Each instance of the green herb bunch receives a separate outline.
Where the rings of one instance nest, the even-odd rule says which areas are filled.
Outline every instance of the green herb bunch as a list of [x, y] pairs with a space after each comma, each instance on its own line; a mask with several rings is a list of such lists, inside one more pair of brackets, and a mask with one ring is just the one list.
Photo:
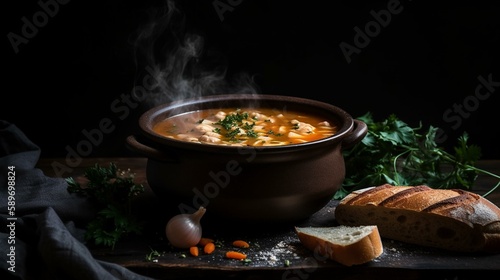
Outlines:
[[131, 233], [140, 234], [143, 227], [131, 210], [131, 198], [145, 191], [142, 185], [134, 183], [134, 174], [130, 170], [124, 171], [118, 169], [115, 163], [110, 163], [109, 167], [105, 168], [96, 164], [92, 167], [87, 168], [84, 173], [87, 180], [86, 184], [82, 186], [71, 177], [65, 179], [68, 184], [68, 191], [86, 196], [97, 206], [98, 210], [96, 217], [88, 224], [85, 236], [86, 240], [92, 241], [97, 245], [101, 245], [108, 246], [113, 248], [120, 239]]
[[[426, 185], [432, 188], [454, 189], [466, 189], [471, 190], [474, 183], [480, 173], [487, 174], [500, 179], [500, 176], [475, 167], [475, 162], [481, 158], [481, 148], [475, 145], [468, 145], [468, 136], [466, 132], [459, 137], [453, 154], [447, 152], [435, 142], [437, 127], [430, 126], [425, 130], [421, 124], [417, 127], [411, 127], [393, 114], [383, 121], [375, 122], [369, 111], [358, 119], [367, 124], [368, 132], [361, 142], [357, 144], [352, 148], [343, 151], [346, 168], [346, 176], [341, 189], [335, 194], [334, 199], [341, 199], [354, 190], [383, 184], [402, 185]], [[499, 181], [484, 197], [490, 193], [499, 186]]]

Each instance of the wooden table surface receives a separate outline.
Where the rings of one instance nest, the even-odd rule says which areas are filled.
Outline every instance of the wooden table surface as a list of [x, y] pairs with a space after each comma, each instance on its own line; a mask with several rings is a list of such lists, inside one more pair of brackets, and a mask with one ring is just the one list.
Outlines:
[[[85, 169], [97, 163], [105, 167], [112, 161], [121, 169], [130, 168], [136, 175], [136, 182], [145, 185], [146, 191], [135, 203], [137, 213], [148, 223], [143, 235], [122, 241], [113, 249], [89, 246], [95, 258], [119, 264], [141, 274], [158, 279], [193, 279], [209, 277], [224, 279], [374, 279], [376, 275], [384, 279], [471, 279], [487, 273], [500, 271], [500, 254], [472, 254], [448, 252], [430, 248], [426, 248], [389, 240], [383, 239], [384, 253], [374, 261], [359, 266], [347, 267], [316, 256], [302, 247], [293, 230], [293, 226], [327, 226], [336, 224], [332, 214], [338, 201], [333, 200], [308, 220], [296, 225], [262, 226], [237, 227], [222, 223], [203, 225], [204, 236], [210, 237], [216, 240], [219, 246], [213, 254], [193, 257], [185, 250], [176, 249], [169, 246], [164, 233], [164, 228], [170, 216], [163, 211], [163, 206], [148, 187], [146, 176], [146, 158], [134, 157], [130, 158], [85, 158], [71, 172], [65, 173], [62, 177], [81, 177]], [[225, 259], [223, 253], [231, 248], [231, 241], [237, 239], [244, 239], [252, 245], [246, 251], [250, 263]], [[482, 195], [499, 181], [491, 176], [480, 175], [472, 191]], [[65, 158], [41, 158], [37, 165], [47, 176], [58, 177], [52, 166], [55, 162], [64, 163]], [[500, 174], [500, 160], [479, 161], [477, 166], [495, 174]], [[500, 207], [500, 188], [486, 198]], [[154, 261], [147, 261], [146, 256], [154, 250], [162, 254]]]

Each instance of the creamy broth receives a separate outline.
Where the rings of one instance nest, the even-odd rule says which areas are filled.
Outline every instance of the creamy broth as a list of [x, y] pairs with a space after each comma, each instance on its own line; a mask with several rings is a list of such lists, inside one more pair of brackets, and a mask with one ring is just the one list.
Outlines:
[[329, 122], [316, 116], [292, 111], [280, 112], [274, 109], [231, 108], [233, 109], [214, 109], [195, 111], [171, 117], [157, 123], [153, 128], [155, 132], [163, 136], [190, 142], [221, 145], [248, 146], [276, 146], [308, 142], [324, 138], [333, 135], [338, 131], [334, 123]]

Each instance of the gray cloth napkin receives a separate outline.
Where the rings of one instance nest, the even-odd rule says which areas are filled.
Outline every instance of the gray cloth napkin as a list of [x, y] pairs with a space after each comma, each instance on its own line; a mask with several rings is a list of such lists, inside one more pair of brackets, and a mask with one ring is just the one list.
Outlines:
[[[6, 121], [0, 120], [0, 219], [1, 223], [0, 232], [0, 279], [83, 279], [87, 280], [98, 279], [153, 279], [138, 274], [116, 264], [102, 261], [95, 259], [83, 242], [84, 226], [95, 214], [95, 210], [87, 200], [67, 191], [67, 184], [63, 178], [54, 178], [46, 176], [41, 170], [35, 168], [40, 155], [40, 148], [26, 137], [24, 133], [15, 125]], [[9, 179], [9, 167], [16, 173]]]

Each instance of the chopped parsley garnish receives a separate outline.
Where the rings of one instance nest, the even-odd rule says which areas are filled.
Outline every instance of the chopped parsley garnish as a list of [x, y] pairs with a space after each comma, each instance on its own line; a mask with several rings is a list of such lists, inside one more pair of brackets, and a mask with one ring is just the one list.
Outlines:
[[243, 122], [249, 119], [249, 114], [246, 112], [241, 112], [237, 109], [236, 113], [226, 115], [225, 118], [216, 122], [215, 125], [219, 125], [223, 128], [218, 128], [214, 129], [214, 132], [224, 135], [225, 137], [229, 138], [229, 141], [238, 141], [237, 137], [241, 132], [240, 128], [246, 131], [245, 136], [253, 138], [258, 137], [258, 135], [253, 129], [255, 122], [249, 123], [251, 122]]
[[230, 114], [226, 116], [223, 120], [219, 120], [216, 124], [221, 125], [224, 129], [229, 130], [233, 127], [236, 127], [242, 124], [242, 121], [248, 118], [248, 113], [246, 112], [242, 113], [241, 114], [239, 110], [234, 114]]
[[253, 130], [247, 130], [246, 135], [249, 137], [254, 138], [258, 137], [258, 134]]
[[269, 135], [273, 135], [278, 136], [278, 137], [284, 135], [281, 133], [275, 133], [274, 131], [270, 130], [266, 133]]
[[227, 133], [224, 135], [229, 138], [233, 141], [235, 140], [234, 138], [240, 133], [240, 129], [239, 128], [235, 128], [237, 129], [231, 130]]
[[246, 122], [248, 123], [244, 123], [242, 126], [242, 128], [246, 130], [250, 130], [254, 127], [255, 123], [249, 124], [251, 123]]

